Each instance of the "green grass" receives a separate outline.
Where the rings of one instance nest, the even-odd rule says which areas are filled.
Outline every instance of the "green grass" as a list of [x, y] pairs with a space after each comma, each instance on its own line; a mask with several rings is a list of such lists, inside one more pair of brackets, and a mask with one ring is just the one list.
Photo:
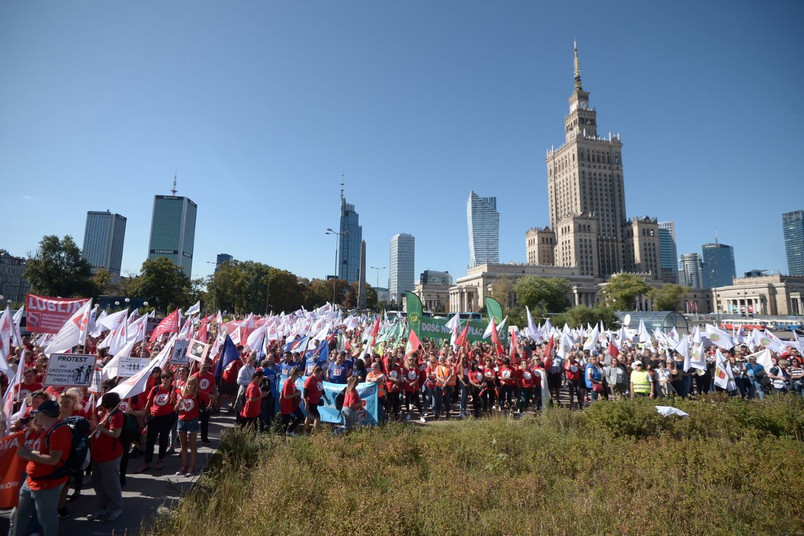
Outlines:
[[766, 534], [804, 532], [804, 511], [799, 500], [804, 431], [804, 402], [792, 396], [751, 403], [712, 396], [698, 401], [676, 401], [675, 406], [690, 413], [691, 418], [659, 417], [649, 400], [597, 403], [582, 413], [559, 409], [517, 421], [502, 419], [456, 422], [424, 427], [397, 425], [360, 431], [339, 439], [328, 433], [288, 441], [278, 436], [258, 436], [234, 429], [222, 439], [219, 459], [177, 509], [157, 522], [157, 534], [214, 535], [311, 535], [316, 534], [389, 535], [634, 534]]

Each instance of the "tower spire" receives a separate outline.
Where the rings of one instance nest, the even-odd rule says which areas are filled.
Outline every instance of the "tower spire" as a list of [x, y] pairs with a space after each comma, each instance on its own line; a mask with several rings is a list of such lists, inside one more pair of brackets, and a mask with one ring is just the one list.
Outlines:
[[177, 169], [174, 173], [173, 187], [171, 191], [173, 196], [175, 196], [177, 192]]
[[344, 175], [343, 172], [341, 176], [340, 187], [340, 195], [341, 203], [343, 204], [345, 198], [344, 197]]
[[577, 44], [577, 40], [574, 40], [574, 73], [575, 89], [582, 90], [580, 71], [578, 53]]

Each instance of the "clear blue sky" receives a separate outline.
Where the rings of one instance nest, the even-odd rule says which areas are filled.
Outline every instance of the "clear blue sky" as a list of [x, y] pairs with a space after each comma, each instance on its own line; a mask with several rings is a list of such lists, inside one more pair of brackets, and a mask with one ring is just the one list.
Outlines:
[[[177, 169], [179, 193], [199, 204], [193, 277], [211, 274], [217, 252], [266, 263], [306, 277], [322, 277], [333, 271], [335, 240], [323, 231], [339, 224], [339, 181], [343, 172], [347, 200], [356, 206], [367, 245], [367, 266], [387, 266], [389, 238], [402, 231], [416, 238], [416, 280], [424, 269], [448, 270], [454, 276], [465, 275], [469, 256], [465, 209], [470, 188], [482, 196], [496, 196], [500, 214], [500, 261], [525, 262], [525, 230], [548, 224], [545, 151], [564, 142], [563, 125], [573, 81], [572, 41], [577, 37], [583, 83], [597, 112], [600, 135], [621, 134], [628, 216], [649, 215], [676, 222], [679, 255], [714, 239], [734, 246], [738, 274], [753, 267], [787, 272], [780, 213], [804, 208], [802, 168], [804, 1], [560, 2], [507, 1], [303, 2], [236, 1], [76, 2], [3, 2], [0, 6], [0, 178], [5, 224], [0, 232], [0, 246], [19, 256], [34, 252], [43, 234], [72, 235], [81, 246], [87, 210], [110, 210], [128, 217], [122, 271], [136, 273], [146, 256], [154, 194], [168, 194]], [[379, 285], [386, 286], [388, 270], [382, 271]], [[368, 281], [376, 285], [376, 271], [369, 270]]]

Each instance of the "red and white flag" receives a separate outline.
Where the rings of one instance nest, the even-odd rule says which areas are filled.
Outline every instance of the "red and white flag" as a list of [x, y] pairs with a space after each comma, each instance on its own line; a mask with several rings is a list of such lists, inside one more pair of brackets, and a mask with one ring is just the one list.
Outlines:
[[179, 329], [179, 310], [176, 309], [162, 320], [153, 331], [150, 340], [151, 343], [155, 342], [162, 334], [177, 333]]
[[67, 321], [58, 332], [44, 351], [45, 355], [49, 357], [53, 353], [58, 353], [67, 351], [79, 344], [83, 344], [81, 341], [82, 335], [85, 341], [89, 319], [89, 314], [91, 310], [92, 300], [90, 299], [75, 312]]

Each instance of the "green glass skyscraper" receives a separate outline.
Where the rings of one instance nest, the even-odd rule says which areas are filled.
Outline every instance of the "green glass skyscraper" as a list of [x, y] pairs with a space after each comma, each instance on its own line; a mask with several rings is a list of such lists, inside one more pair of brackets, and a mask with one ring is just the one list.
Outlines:
[[155, 195], [154, 201], [148, 258], [153, 259], [165, 257], [181, 268], [187, 275], [191, 277], [194, 245], [194, 236], [196, 223], [197, 205], [187, 197]]

